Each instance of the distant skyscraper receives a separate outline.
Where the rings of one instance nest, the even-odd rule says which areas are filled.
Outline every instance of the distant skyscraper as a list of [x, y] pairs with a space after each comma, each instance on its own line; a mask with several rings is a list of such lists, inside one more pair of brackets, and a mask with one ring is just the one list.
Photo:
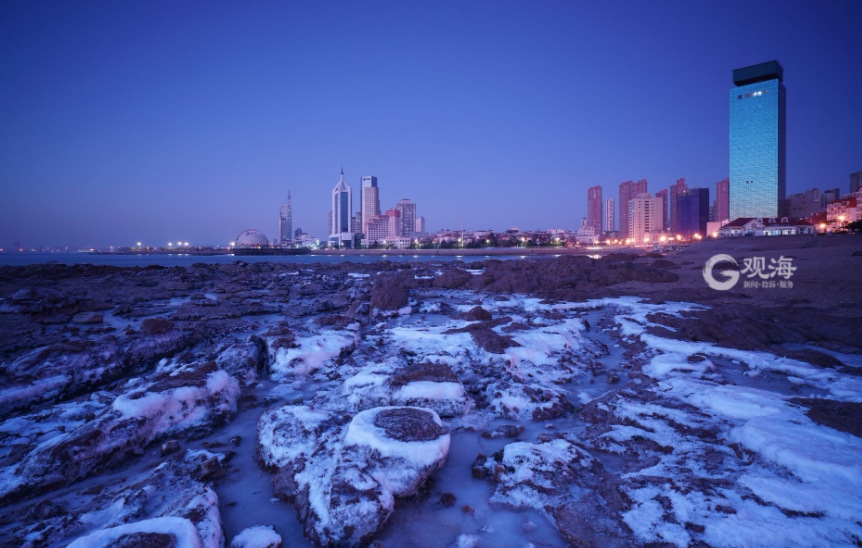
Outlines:
[[854, 193], [862, 187], [862, 171], [858, 171], [860, 172], [855, 172], [850, 174], [850, 194]]
[[396, 204], [395, 209], [399, 212], [401, 224], [400, 235], [407, 237], [411, 237], [415, 231], [416, 217], [416, 204], [405, 197]]
[[663, 189], [655, 194], [656, 198], [661, 198], [662, 202], [661, 209], [661, 231], [665, 231], [669, 230], [668, 207], [668, 189]]
[[683, 177], [675, 181], [677, 182], [669, 187], [668, 204], [669, 213], [668, 220], [668, 224], [670, 231], [674, 234], [678, 234], [679, 232], [677, 210], [677, 196], [683, 192], [688, 188]]
[[374, 216], [380, 215], [379, 189], [376, 176], [363, 176], [361, 179], [361, 227], [360, 232], [365, 232], [367, 225]]
[[733, 75], [734, 88], [729, 91], [730, 115], [730, 139], [729, 218], [776, 218], [780, 216], [779, 205], [784, 202], [786, 194], [786, 92], [783, 83], [783, 68], [776, 60], [734, 70]]
[[288, 195], [287, 202], [281, 205], [279, 220], [279, 244], [285, 244], [293, 240], [292, 221], [292, 211], [291, 194], [289, 190]]
[[344, 173], [342, 167], [340, 179], [332, 192], [331, 227], [330, 242], [342, 246], [352, 247], [353, 235], [351, 230], [353, 221], [352, 189], [344, 180]]
[[423, 235], [426, 231], [425, 220], [424, 216], [416, 216], [415, 231], [417, 235]]
[[647, 182], [645, 178], [636, 183], [630, 180], [619, 184], [619, 230], [621, 234], [625, 235], [629, 233], [629, 201], [641, 194], [647, 193]]
[[730, 219], [729, 206], [730, 208], [729, 193], [729, 179], [725, 179], [716, 183], [715, 218], [714, 220], [718, 222], [723, 222]]
[[589, 188], [588, 190], [587, 209], [587, 227], [593, 228], [596, 235], [601, 235], [603, 227], [602, 226], [602, 212], [603, 208], [602, 193], [602, 187], [597, 185]]
[[699, 234], [703, 237], [706, 233], [706, 226], [709, 219], [709, 188], [692, 188], [684, 191], [677, 196], [677, 205], [676, 209], [678, 219], [677, 223], [678, 227], [677, 233], [689, 238], [695, 234]]
[[660, 197], [653, 197], [648, 193], [642, 193], [628, 201], [628, 209], [629, 227], [625, 237], [634, 239], [634, 243], [642, 243], [646, 241], [654, 241], [661, 230], [661, 215], [660, 211], [662, 200]]
[[613, 198], [609, 198], [606, 202], [605, 215], [605, 222], [606, 220], [605, 229], [608, 232], [615, 232], [615, 215], [614, 208], [615, 206]]

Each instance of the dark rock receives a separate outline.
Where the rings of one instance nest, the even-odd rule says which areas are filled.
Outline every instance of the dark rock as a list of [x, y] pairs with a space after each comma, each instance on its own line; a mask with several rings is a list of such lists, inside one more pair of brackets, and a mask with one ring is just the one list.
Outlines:
[[806, 348], [807, 349], [791, 350], [778, 349], [775, 353], [783, 356], [808, 363], [815, 366], [825, 368], [841, 368], [845, 365], [839, 360], [833, 356], [824, 352]]
[[509, 336], [502, 336], [498, 334], [489, 327], [480, 323], [478, 324], [472, 324], [464, 328], [450, 330], [444, 333], [450, 333], [469, 332], [476, 343], [488, 352], [502, 355], [507, 347], [519, 347], [521, 345]]
[[487, 461], [487, 456], [481, 453], [477, 455], [477, 456], [472, 465], [472, 477], [479, 479], [483, 479], [490, 475], [490, 470], [484, 465]]
[[391, 378], [390, 384], [394, 389], [405, 385], [411, 382], [423, 381], [438, 382], [449, 382], [458, 383], [459, 379], [448, 365], [444, 364], [426, 363], [414, 363], [397, 369]]
[[383, 429], [388, 437], [396, 440], [409, 442], [414, 441], [427, 441], [436, 439], [446, 433], [445, 429], [434, 421], [430, 412], [417, 408], [395, 408], [382, 410], [376, 415], [374, 425]]
[[501, 425], [492, 432], [483, 432], [482, 437], [490, 439], [509, 438], [515, 438], [525, 431], [523, 425]]
[[123, 535], [118, 537], [111, 544], [111, 548], [174, 548], [178, 546], [177, 541], [178, 540], [175, 534], [171, 534], [150, 532], [138, 532]]
[[168, 440], [161, 444], [161, 451], [162, 457], [172, 453], [179, 451], [180, 447], [178, 440]]
[[147, 335], [157, 335], [166, 333], [174, 328], [174, 323], [167, 318], [161, 317], [157, 317], [155, 318], [146, 318], [141, 323], [141, 332]]
[[470, 321], [484, 321], [492, 319], [492, 315], [487, 310], [480, 306], [476, 306], [470, 310], [463, 315], [464, 319]]
[[455, 505], [456, 501], [456, 496], [451, 493], [445, 493], [440, 497], [440, 502], [443, 506], [447, 507], [451, 507]]
[[604, 508], [601, 499], [593, 494], [588, 494], [580, 501], [571, 505], [567, 505], [554, 508], [551, 513], [558, 529], [565, 540], [574, 547], [579, 548], [601, 547], [606, 548], [626, 548], [637, 545], [628, 528], [613, 517], [610, 511]]
[[664, 259], [660, 259], [653, 261], [652, 266], [653, 268], [664, 269], [676, 269], [680, 267], [675, 263], [671, 261]]
[[459, 268], [449, 268], [433, 280], [432, 285], [437, 288], [454, 289], [460, 289], [472, 281], [473, 275]]
[[202, 480], [211, 479], [216, 479], [224, 476], [225, 472], [222, 466], [222, 463], [218, 456], [212, 456], [201, 463], [197, 471], [198, 478]]
[[408, 305], [409, 299], [409, 290], [416, 285], [412, 272], [404, 272], [393, 275], [382, 275], [376, 282], [371, 294], [370, 307], [380, 310], [398, 310]]
[[858, 437], [862, 437], [862, 402], [846, 402], [817, 398], [792, 398], [791, 402], [808, 408], [806, 414], [811, 420], [834, 429], [852, 434]]
[[637, 259], [639, 255], [631, 253], [619, 252], [615, 252], [617, 253], [612, 253], [605, 256], [600, 259], [600, 263], [626, 263], [631, 262]]

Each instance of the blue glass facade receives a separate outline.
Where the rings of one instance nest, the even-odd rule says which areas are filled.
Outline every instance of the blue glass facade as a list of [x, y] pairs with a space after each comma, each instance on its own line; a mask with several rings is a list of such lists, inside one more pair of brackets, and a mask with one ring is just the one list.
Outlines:
[[[751, 79], [737, 80], [738, 85], [730, 90], [729, 96], [730, 112], [730, 151], [729, 216], [731, 220], [742, 217], [765, 218], [781, 217], [780, 204], [785, 200], [786, 190], [785, 168], [786, 92], [781, 80], [782, 74], [777, 62], [762, 64], [778, 66], [778, 71], [767, 72], [749, 84]], [[734, 71], [734, 77], [739, 72], [762, 65]]]
[[677, 233], [681, 234], [688, 238], [695, 234], [706, 235], [706, 226], [709, 219], [709, 188], [692, 188], [684, 191], [676, 197], [677, 203], [676, 209], [678, 218], [678, 223]]

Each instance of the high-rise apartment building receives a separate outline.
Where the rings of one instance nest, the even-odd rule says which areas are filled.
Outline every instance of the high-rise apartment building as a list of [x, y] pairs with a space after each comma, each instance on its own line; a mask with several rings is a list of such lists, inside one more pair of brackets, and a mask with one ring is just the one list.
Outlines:
[[402, 211], [398, 209], [390, 209], [385, 212], [385, 214], [389, 222], [388, 237], [392, 238], [406, 236], [403, 231], [403, 220]]
[[780, 218], [779, 204], [784, 202], [786, 193], [786, 92], [783, 83], [783, 67], [775, 60], [768, 62], [733, 70], [733, 82], [735, 86], [729, 91], [730, 115], [730, 132], [729, 147], [730, 167], [729, 190], [729, 218]]
[[858, 191], [862, 186], [862, 171], [858, 171], [850, 174], [850, 193], [852, 194]]
[[787, 209], [788, 216], [792, 218], [807, 218], [814, 214], [825, 210], [825, 206], [821, 201], [821, 193], [817, 187], [803, 191], [803, 193], [798, 193], [788, 196], [787, 201], [788, 204]]
[[695, 187], [684, 191], [677, 196], [676, 203], [677, 222], [678, 228], [675, 234], [680, 234], [687, 238], [691, 238], [694, 234], [698, 234], [702, 236], [706, 234], [707, 223], [709, 220], [709, 189]]
[[821, 194], [821, 204], [824, 209], [829, 203], [830, 203], [840, 199], [841, 197], [841, 193], [839, 188], [832, 189], [828, 189], [824, 190]]
[[613, 198], [609, 198], [606, 202], [605, 215], [605, 231], [611, 233], [615, 231], [615, 206]]
[[287, 202], [282, 204], [280, 208], [279, 223], [279, 243], [283, 245], [293, 240], [292, 217], [292, 207], [291, 194], [289, 190], [288, 195]]
[[415, 233], [418, 235], [423, 235], [426, 231], [426, 227], [425, 220], [424, 216], [417, 216], [415, 224]]
[[593, 228], [596, 235], [601, 235], [603, 227], [602, 224], [602, 211], [603, 207], [602, 196], [602, 187], [598, 185], [588, 188], [587, 207], [587, 222], [586, 226]]
[[714, 221], [723, 222], [730, 220], [730, 211], [729, 213], [730, 203], [729, 192], [730, 184], [729, 179], [725, 179], [716, 183], [716, 193], [715, 208]]
[[629, 234], [629, 201], [641, 194], [647, 193], [647, 182], [645, 178], [636, 183], [630, 180], [619, 184], [619, 230], [622, 235]]
[[411, 237], [415, 231], [416, 219], [416, 204], [405, 197], [396, 204], [395, 209], [399, 212], [401, 225], [399, 236]]
[[661, 231], [666, 231], [669, 229], [668, 208], [668, 199], [669, 189], [663, 189], [655, 194], [656, 197], [661, 198], [662, 202], [661, 208], [661, 223], [660, 225]]
[[365, 233], [367, 225], [374, 216], [380, 215], [380, 206], [378, 185], [376, 176], [363, 176], [361, 179], [361, 225], [360, 232]]
[[629, 222], [626, 237], [632, 239], [634, 243], [638, 244], [646, 242], [655, 241], [661, 231], [661, 214], [660, 210], [662, 201], [661, 197], [653, 197], [648, 193], [642, 193], [629, 200], [627, 210]]
[[332, 199], [330, 243], [343, 247], [352, 247], [353, 239], [352, 227], [353, 219], [352, 189], [344, 180], [344, 173], [342, 167], [339, 181], [332, 192]]
[[679, 230], [677, 208], [677, 197], [688, 189], [684, 177], [676, 180], [676, 184], [669, 186], [668, 201], [668, 209], [669, 213], [668, 218], [668, 226], [671, 233], [678, 234]]

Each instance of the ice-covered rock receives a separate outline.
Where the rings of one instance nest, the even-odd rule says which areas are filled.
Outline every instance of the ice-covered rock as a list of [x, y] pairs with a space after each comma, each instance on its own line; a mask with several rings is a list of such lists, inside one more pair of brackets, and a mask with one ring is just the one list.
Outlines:
[[346, 380], [342, 392], [352, 409], [359, 410], [380, 406], [399, 405], [428, 408], [433, 410], [443, 417], [451, 417], [463, 415], [470, 407], [471, 401], [466, 391], [451, 367], [445, 364], [425, 363], [414, 363], [392, 369], [382, 366], [365, 368], [360, 372]]
[[394, 511], [396, 497], [411, 495], [444, 463], [448, 453], [450, 438], [437, 414], [433, 410], [411, 407], [382, 407], [359, 412], [345, 427], [342, 418], [301, 406], [289, 406], [263, 414], [258, 427], [258, 453], [263, 464], [281, 468], [274, 482], [274, 494], [293, 503], [304, 526], [306, 536], [320, 545], [359, 546], [373, 538]]
[[0, 501], [32, 496], [58, 486], [65, 485], [100, 472], [127, 459], [160, 437], [197, 428], [207, 428], [236, 412], [236, 404], [240, 391], [237, 381], [223, 370], [217, 370], [213, 361], [201, 364], [193, 364], [182, 370], [155, 376], [154, 381], [119, 396], [90, 421], [81, 423], [69, 431], [64, 430], [44, 440], [15, 464], [0, 470]]
[[359, 324], [354, 323], [342, 330], [322, 330], [304, 337], [298, 337], [288, 345], [282, 346], [275, 344], [277, 340], [268, 340], [270, 354], [271, 368], [273, 375], [279, 378], [290, 376], [305, 377], [330, 364], [334, 361], [350, 354], [357, 345]]
[[71, 543], [68, 548], [108, 548], [134, 546], [169, 546], [179, 548], [201, 548], [205, 547], [196, 528], [188, 519], [173, 517], [162, 517], [134, 522], [96, 531]]
[[231, 542], [231, 548], [282, 548], [283, 538], [270, 526], [254, 526], [245, 529], [235, 536]]
[[531, 507], [547, 513], [556, 523], [562, 535], [574, 546], [630, 546], [633, 542], [632, 536], [619, 517], [624, 501], [615, 487], [615, 483], [598, 460], [569, 440], [561, 438], [542, 443], [517, 442], [509, 444], [502, 450], [483, 462], [479, 461], [475, 466], [487, 471], [478, 475], [474, 467], [474, 476], [493, 478], [496, 485], [491, 501], [519, 507]]
[[36, 349], [22, 355], [4, 367], [4, 381], [0, 393], [0, 414], [23, 410], [50, 401], [62, 401], [78, 394], [93, 390], [130, 372], [120, 361], [116, 341], [112, 339], [95, 342], [88, 341], [62, 342]]
[[23, 508], [18, 519], [9, 527], [5, 520], [0, 526], [5, 544], [20, 546], [46, 546], [63, 545], [74, 540], [73, 546], [139, 546], [133, 542], [151, 541], [145, 546], [188, 546], [217, 547], [223, 544], [222, 524], [218, 506], [218, 497], [210, 487], [193, 478], [195, 468], [200, 460], [218, 459], [225, 460], [226, 456], [203, 451], [187, 451], [155, 467], [126, 478], [116, 478], [102, 484], [96, 482], [88, 488], [74, 493], [65, 493]]

